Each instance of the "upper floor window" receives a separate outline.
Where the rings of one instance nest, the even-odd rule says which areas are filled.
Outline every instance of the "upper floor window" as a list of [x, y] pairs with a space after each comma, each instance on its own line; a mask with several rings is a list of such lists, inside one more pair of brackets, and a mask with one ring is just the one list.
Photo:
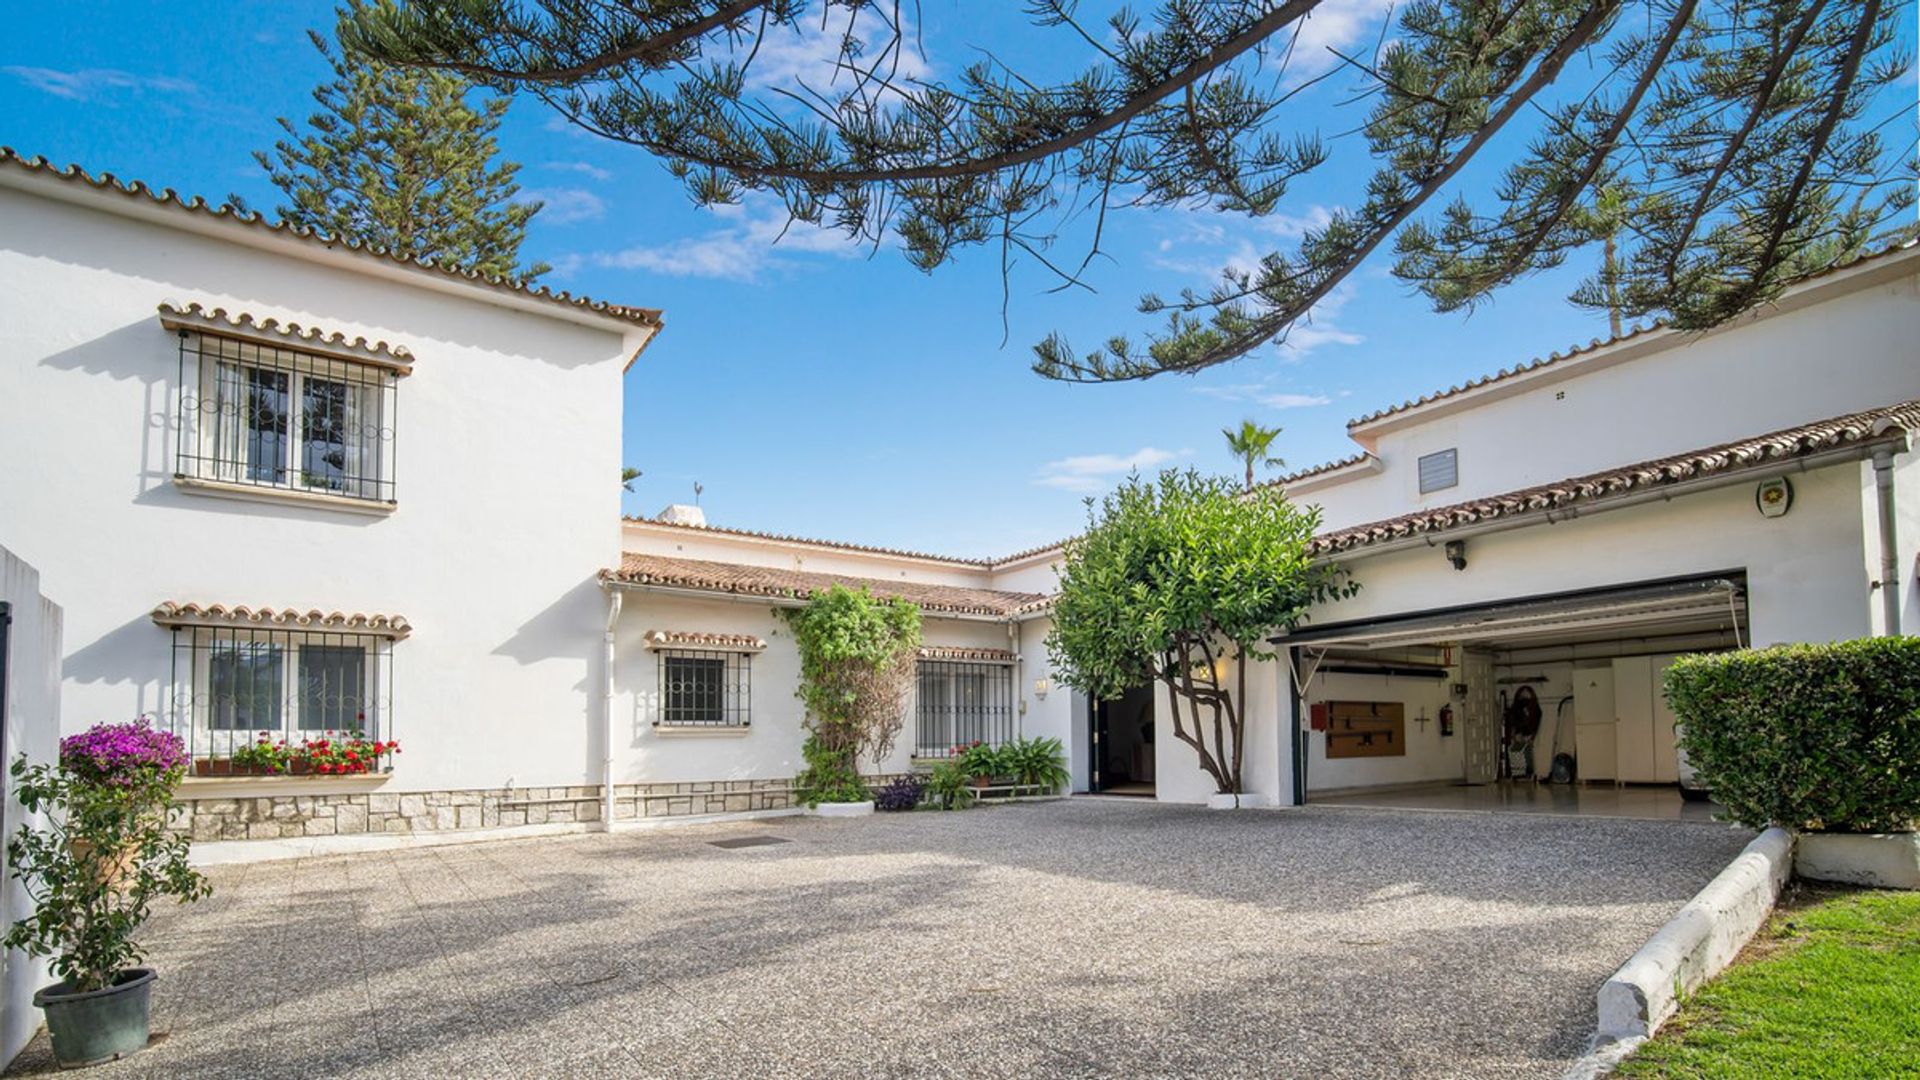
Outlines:
[[396, 417], [397, 377], [389, 370], [256, 343], [201, 334], [181, 334], [182, 384], [193, 388], [182, 395], [177, 473], [185, 477], [383, 502], [394, 502], [394, 424]]
[[1457, 449], [1449, 449], [1418, 457], [1419, 493], [1424, 494], [1453, 487], [1458, 484]]

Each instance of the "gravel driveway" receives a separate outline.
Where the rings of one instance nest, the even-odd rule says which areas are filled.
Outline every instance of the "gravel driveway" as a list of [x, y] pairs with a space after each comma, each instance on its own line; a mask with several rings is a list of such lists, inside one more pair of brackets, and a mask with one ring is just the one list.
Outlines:
[[[1228, 814], [1111, 800], [1081, 800], [845, 821], [793, 818], [659, 831], [501, 842], [219, 867], [214, 898], [188, 909], [165, 908], [151, 927], [158, 1029], [172, 1034], [147, 1052], [92, 1075], [175, 1077], [877, 1076], [1554, 1077], [1584, 1049], [1598, 983], [1739, 850], [1748, 834], [1709, 824], [1328, 808]], [[49, 1068], [43, 1035], [15, 1065], [21, 1072]], [[786, 843], [723, 850], [710, 841], [773, 835]]]

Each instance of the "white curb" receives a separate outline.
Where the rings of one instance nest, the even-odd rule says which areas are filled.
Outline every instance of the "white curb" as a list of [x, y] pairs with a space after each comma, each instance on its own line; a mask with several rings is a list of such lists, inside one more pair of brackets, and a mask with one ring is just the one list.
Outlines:
[[1678, 999], [1726, 967], [1769, 916], [1792, 871], [1793, 836], [1781, 828], [1771, 828], [1762, 833], [1610, 978], [1599, 991], [1596, 1048], [1618, 1040], [1649, 1038], [1677, 1008]]

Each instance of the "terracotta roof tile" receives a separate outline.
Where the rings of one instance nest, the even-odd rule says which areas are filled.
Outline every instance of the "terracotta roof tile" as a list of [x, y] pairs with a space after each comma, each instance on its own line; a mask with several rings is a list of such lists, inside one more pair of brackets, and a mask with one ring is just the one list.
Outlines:
[[155, 205], [210, 219], [221, 219], [265, 233], [276, 234], [327, 248], [337, 248], [505, 292], [518, 294], [644, 326], [662, 326], [660, 310], [614, 304], [503, 278], [441, 266], [375, 245], [358, 243], [280, 221], [269, 221], [260, 214], [243, 211], [228, 204], [212, 205], [199, 196], [182, 196], [169, 188], [157, 190], [140, 181], [121, 181], [111, 173], [91, 174], [77, 165], [60, 167], [39, 156], [25, 156], [8, 147], [0, 146], [0, 168], [11, 168], [150, 202]]
[[803, 601], [835, 584], [869, 589], [877, 597], [907, 599], [928, 614], [971, 614], [1008, 618], [1044, 606], [1050, 598], [1037, 594], [869, 578], [635, 553], [626, 553], [618, 570], [602, 571], [602, 581], [640, 585], [655, 585], [700, 591]]
[[918, 657], [923, 660], [960, 662], [965, 661], [988, 663], [1014, 663], [1018, 657], [1011, 651], [1003, 649], [948, 646], [923, 646], [918, 651]]
[[364, 634], [399, 639], [409, 635], [413, 628], [404, 616], [383, 614], [328, 612], [312, 609], [234, 606], [163, 601], [152, 611], [154, 623], [167, 627], [202, 626]]
[[[1550, 366], [1564, 362], [1668, 328], [1664, 320], [1645, 325], [1635, 325], [1623, 333], [1604, 340], [1595, 337], [1585, 344], [1575, 344], [1563, 352], [1553, 352], [1543, 358], [1536, 358], [1457, 385], [1357, 417], [1347, 422], [1348, 430], [1360, 427]], [[1797, 284], [1801, 284], [1913, 248], [1916, 243], [1911, 240], [1904, 240], [1881, 249], [1863, 254], [1810, 275]]]
[[862, 553], [886, 555], [950, 563], [976, 567], [988, 567], [997, 562], [1006, 561], [943, 555], [910, 550], [840, 541], [803, 537], [787, 534], [704, 524], [695, 524], [640, 517], [627, 517], [626, 521], [636, 524], [681, 530], [805, 545]]
[[1712, 447], [1599, 472], [1324, 533], [1314, 539], [1311, 551], [1319, 555], [1334, 555], [1401, 538], [1432, 533], [1530, 512], [1558, 509], [1715, 475], [1739, 472], [1875, 439], [1892, 430], [1920, 431], [1920, 399], [1846, 415]]
[[289, 321], [284, 323], [272, 317], [261, 319], [247, 312], [229, 313], [225, 308], [209, 308], [197, 302], [180, 306], [168, 300], [158, 306], [162, 323], [169, 329], [197, 331], [283, 345], [289, 348], [406, 369], [410, 368], [414, 358], [406, 347], [322, 330]]
[[768, 643], [755, 635], [688, 631], [649, 630], [643, 636], [643, 641], [647, 649], [667, 649], [680, 648], [751, 652], [764, 651]]

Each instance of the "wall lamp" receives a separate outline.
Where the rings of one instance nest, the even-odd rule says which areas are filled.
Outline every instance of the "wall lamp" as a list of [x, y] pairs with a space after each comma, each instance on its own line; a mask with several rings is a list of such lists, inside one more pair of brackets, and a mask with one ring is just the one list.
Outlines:
[[1463, 571], [1467, 568], [1466, 545], [1465, 540], [1451, 540], [1444, 545], [1444, 553], [1450, 564], [1458, 571]]

